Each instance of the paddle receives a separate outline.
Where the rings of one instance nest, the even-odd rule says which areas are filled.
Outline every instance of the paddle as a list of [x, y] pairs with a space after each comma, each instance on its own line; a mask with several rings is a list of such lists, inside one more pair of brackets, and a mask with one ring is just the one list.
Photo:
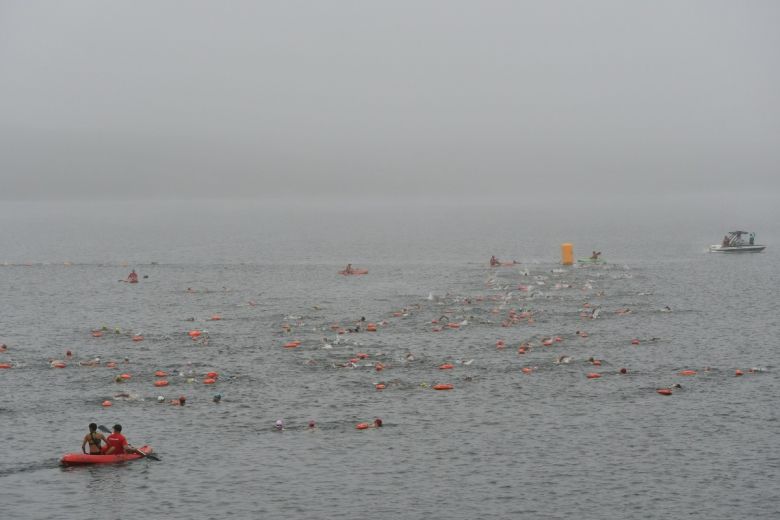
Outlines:
[[[155, 455], [151, 453], [145, 453], [140, 450], [136, 448], [133, 448], [134, 452], [140, 455], [145, 458], [148, 458], [152, 460], [158, 461], [162, 460]], [[114, 433], [103, 425], [98, 425], [98, 429], [103, 432], [109, 434]]]

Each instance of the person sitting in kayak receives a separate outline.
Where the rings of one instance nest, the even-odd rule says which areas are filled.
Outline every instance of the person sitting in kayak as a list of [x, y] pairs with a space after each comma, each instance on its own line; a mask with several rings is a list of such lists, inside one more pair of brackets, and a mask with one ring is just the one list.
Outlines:
[[592, 260], [598, 260], [601, 254], [600, 250], [599, 252], [598, 252], [594, 250], [590, 258]]
[[117, 455], [125, 453], [131, 453], [135, 452], [135, 449], [129, 445], [125, 437], [121, 433], [123, 427], [119, 424], [115, 424], [113, 428], [113, 433], [106, 438], [105, 440], [107, 448], [104, 453], [106, 455]]
[[344, 270], [344, 273], [347, 274], [352, 274], [353, 272], [352, 264], [350, 263], [349, 263]]
[[500, 261], [493, 255], [490, 259], [490, 266], [493, 267], [499, 265], [500, 265]]
[[87, 454], [85, 447], [89, 444], [89, 455], [98, 455], [102, 454], [101, 443], [106, 443], [106, 439], [103, 434], [97, 431], [97, 423], [89, 423], [89, 433], [84, 437], [82, 445], [82, 452]]
[[127, 281], [129, 283], [137, 283], [138, 281], [138, 276], [134, 269], [133, 269], [129, 275], [128, 274]]

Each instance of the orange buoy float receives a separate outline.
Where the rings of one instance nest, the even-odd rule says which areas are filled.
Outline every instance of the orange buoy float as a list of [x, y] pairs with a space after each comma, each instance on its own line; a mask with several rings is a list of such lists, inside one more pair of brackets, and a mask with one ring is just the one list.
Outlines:
[[153, 374], [157, 377], [164, 377], [169, 375], [168, 372], [162, 370], [158, 370]]
[[106, 368], [115, 368], [117, 367], [117, 363], [113, 361], [110, 361], [105, 364]]
[[367, 326], [367, 331], [372, 332], [376, 332], [377, 330], [377, 325], [374, 323], [368, 323]]
[[631, 344], [634, 345], [638, 345], [640, 344], [640, 340], [636, 338], [635, 338], [631, 340]]
[[170, 383], [166, 380], [158, 380], [154, 382], [154, 386], [158, 387], [162, 387], [170, 385], [168, 384]]
[[377, 383], [375, 386], [376, 390], [380, 391], [386, 388], [386, 385], [383, 383]]
[[672, 393], [671, 389], [667, 388], [659, 388], [661, 389], [657, 389], [656, 391], [658, 394], [667, 396], [672, 395]]
[[362, 430], [367, 429], [369, 428], [369, 424], [367, 423], [358, 423], [355, 427], [357, 428], [355, 429]]
[[601, 377], [601, 374], [593, 372], [589, 373], [585, 376], [589, 379], [596, 379]]
[[0, 369], [8, 369], [12, 368], [12, 365], [8, 363], [0, 363]]
[[65, 368], [66, 366], [67, 365], [63, 362], [59, 361], [60, 362], [55, 362], [50, 365], [54, 368]]
[[550, 346], [553, 344], [553, 340], [551, 339], [546, 339], [542, 341], [542, 344], [545, 346]]
[[445, 363], [441, 365], [438, 368], [442, 370], [451, 369], [455, 368], [453, 367], [455, 366], [449, 363]]
[[207, 378], [203, 380], [203, 384], [209, 385], [214, 384], [216, 383], [216, 379], [212, 378]]
[[742, 374], [744, 373], [740, 370], [738, 368], [735, 372], [735, 377], [740, 376], [744, 375]]
[[125, 373], [124, 373], [119, 376], [119, 377], [125, 380], [131, 379], [131, 374]]
[[366, 353], [357, 353], [356, 355], [358, 359], [366, 359], [370, 356]]
[[697, 372], [694, 370], [687, 369], [679, 372], [679, 375], [685, 376], [689, 376], [696, 375]]
[[215, 314], [211, 316], [210, 320], [213, 321], [218, 321], [222, 319], [220, 315], [219, 314]]
[[447, 327], [453, 329], [458, 329], [460, 326], [460, 324], [458, 323], [451, 322], [447, 324]]
[[563, 340], [560, 336], [556, 336], [554, 339], [555, 342], [562, 342]]
[[524, 373], [529, 374], [533, 372], [533, 368], [529, 367], [522, 367], [521, 370]]
[[450, 384], [437, 384], [432, 387], [435, 390], [450, 390], [454, 389], [454, 385]]
[[594, 359], [591, 363], [595, 366], [601, 366], [602, 364], [601, 360]]
[[217, 379], [218, 377], [218, 373], [213, 371], [211, 371], [206, 374], [206, 375], [208, 378]]
[[92, 336], [98, 338], [96, 337], [100, 337], [104, 334], [100, 331], [92, 331]]
[[143, 341], [144, 339], [145, 338], [141, 335], [135, 335], [132, 337], [132, 341], [137, 342]]
[[292, 342], [284, 343], [283, 348], [295, 348], [299, 346], [300, 344], [300, 342], [294, 341]]
[[106, 400], [102, 402], [102, 406], [104, 407], [108, 407], [112, 406], [112, 402], [110, 400]]
[[374, 367], [376, 371], [381, 371], [385, 368], [383, 364], [378, 362], [377, 362]]
[[202, 331], [195, 329], [189, 331], [188, 335], [194, 339], [195, 339], [201, 335], [202, 333]]
[[432, 332], [441, 332], [441, 328], [437, 327], [434, 327], [432, 330]]

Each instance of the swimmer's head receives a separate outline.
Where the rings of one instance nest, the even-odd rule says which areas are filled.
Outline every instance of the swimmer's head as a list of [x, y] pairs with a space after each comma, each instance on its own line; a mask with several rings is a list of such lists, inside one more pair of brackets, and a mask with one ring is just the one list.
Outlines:
[[284, 427], [284, 423], [282, 419], [278, 419], [275, 424], [275, 428], [278, 430], [282, 430]]
[[311, 428], [315, 428], [316, 426], [316, 424], [314, 420], [310, 420], [308, 424], [308, 427]]
[[216, 402], [222, 401], [221, 400], [222, 396], [220, 395], [222, 394], [215, 394], [213, 397], [213, 401]]
[[180, 396], [178, 400], [179, 400], [179, 404], [182, 406], [184, 406], [186, 401], [186, 397], [184, 396]]
[[383, 425], [383, 423], [381, 419], [380, 418], [376, 418], [374, 421], [375, 428], [376, 427], [382, 427]]
[[164, 396], [161, 395], [157, 397], [157, 401], [160, 402], [164, 402], [165, 399]]

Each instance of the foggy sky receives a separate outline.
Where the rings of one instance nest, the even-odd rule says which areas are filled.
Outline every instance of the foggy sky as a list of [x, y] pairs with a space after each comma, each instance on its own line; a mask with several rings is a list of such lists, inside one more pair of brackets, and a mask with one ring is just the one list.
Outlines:
[[0, 1], [0, 200], [106, 197], [171, 198], [203, 197], [490, 196], [544, 197], [590, 195], [634, 197], [734, 193], [780, 194], [780, 2], [772, 1], [410, 1], [207, 2], [197, 1]]

